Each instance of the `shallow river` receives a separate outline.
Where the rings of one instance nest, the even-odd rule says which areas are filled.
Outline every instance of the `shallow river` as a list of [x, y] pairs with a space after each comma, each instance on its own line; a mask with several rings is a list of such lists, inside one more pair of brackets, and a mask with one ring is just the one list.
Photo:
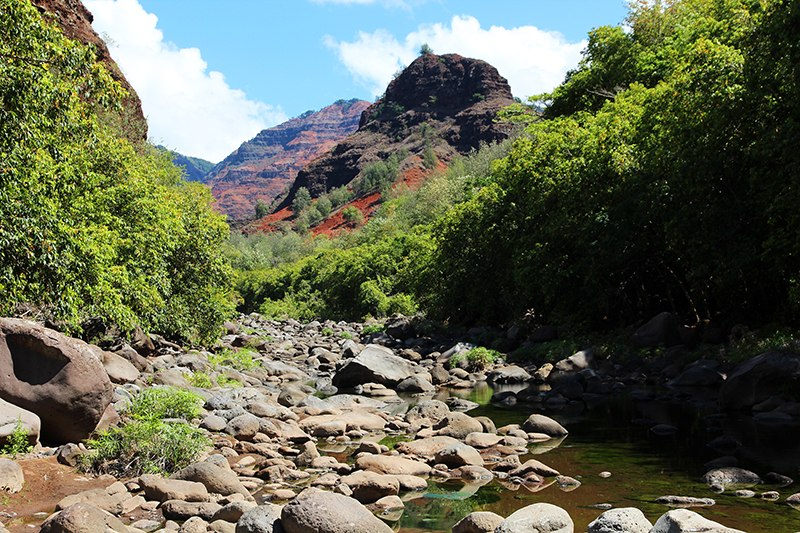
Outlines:
[[[784, 487], [761, 485], [751, 489], [757, 493], [777, 489], [782, 496], [778, 502], [735, 497], [731, 490], [715, 495], [699, 480], [705, 471], [704, 463], [724, 455], [707, 445], [722, 434], [734, 436], [742, 445], [733, 454], [741, 467], [754, 471], [762, 477], [769, 472], [777, 472], [800, 481], [800, 424], [755, 423], [748, 415], [720, 416], [715, 409], [713, 393], [700, 390], [682, 400], [635, 401], [628, 393], [598, 399], [591, 403], [573, 403], [558, 411], [539, 411], [557, 420], [571, 432], [556, 448], [550, 443], [528, 447], [532, 454], [521, 458], [522, 462], [534, 457], [582, 483], [577, 489], [567, 492], [553, 485], [533, 493], [523, 486], [509, 488], [496, 479], [481, 486], [458, 483], [429, 483], [429, 491], [425, 496], [409, 500], [400, 519], [389, 524], [400, 533], [449, 531], [454, 524], [471, 511], [484, 510], [507, 516], [517, 509], [538, 502], [547, 502], [566, 509], [575, 522], [575, 532], [582, 532], [603, 510], [591, 506], [609, 503], [615, 507], [638, 507], [653, 522], [670, 507], [652, 502], [659, 496], [676, 495], [715, 499], [716, 506], [692, 508], [705, 517], [750, 533], [800, 531], [800, 512], [782, 502], [786, 497], [800, 491], [800, 483]], [[498, 427], [511, 423], [522, 424], [531, 412], [531, 407], [502, 408], [488, 404], [493, 390], [486, 387], [466, 393], [452, 393], [483, 405], [469, 412], [471, 416], [489, 416]], [[660, 437], [649, 429], [656, 424], [669, 424], [678, 428], [677, 433]], [[600, 477], [600, 472], [611, 472], [611, 477]]]

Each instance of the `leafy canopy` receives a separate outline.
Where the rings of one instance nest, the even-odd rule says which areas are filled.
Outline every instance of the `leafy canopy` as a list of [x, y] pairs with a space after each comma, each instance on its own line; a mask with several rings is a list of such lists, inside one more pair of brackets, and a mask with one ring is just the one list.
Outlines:
[[127, 328], [136, 323], [172, 336], [194, 339], [209, 338], [233, 308], [229, 295], [232, 272], [220, 248], [228, 232], [224, 221], [210, 210], [210, 194], [201, 186], [185, 183], [169, 154], [147, 145], [134, 145], [116, 137], [97, 118], [98, 110], [115, 110], [123, 91], [96, 60], [93, 49], [67, 39], [26, 0], [0, 0], [0, 249], [0, 314], [11, 314], [19, 304], [32, 305], [74, 331], [86, 316], [99, 316]]

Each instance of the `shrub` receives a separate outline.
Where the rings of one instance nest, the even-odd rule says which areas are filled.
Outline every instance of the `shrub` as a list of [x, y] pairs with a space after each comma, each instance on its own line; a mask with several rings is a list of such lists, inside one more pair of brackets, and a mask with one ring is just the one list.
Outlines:
[[214, 354], [209, 357], [209, 363], [216, 367], [222, 365], [230, 367], [240, 371], [253, 369], [260, 365], [254, 360], [254, 356], [259, 355], [251, 349], [244, 349], [234, 350], [226, 349]]
[[7, 440], [6, 444], [3, 448], [1, 454], [11, 456], [13, 460], [19, 455], [24, 455], [30, 452], [33, 447], [29, 444], [27, 431], [23, 425], [21, 417], [20, 415], [12, 431]]
[[132, 418], [140, 420], [146, 420], [170, 418], [179, 418], [190, 420], [197, 417], [201, 414], [204, 401], [199, 395], [190, 391], [173, 387], [150, 387], [143, 390], [134, 397], [127, 409], [127, 414]]
[[363, 220], [363, 215], [360, 210], [356, 207], [351, 205], [344, 209], [342, 213], [345, 221], [352, 222], [359, 222]]
[[210, 446], [206, 433], [193, 425], [181, 422], [166, 422], [163, 418], [195, 418], [200, 414], [203, 401], [200, 396], [192, 392], [172, 387], [152, 387], [144, 390], [135, 397], [123, 415], [127, 420], [119, 427], [113, 427], [86, 442], [91, 451], [80, 458], [80, 466], [87, 471], [111, 473], [119, 477], [133, 477], [146, 473], [170, 473], [187, 466]]
[[481, 347], [477, 347], [466, 353], [465, 357], [467, 361], [470, 371], [475, 372], [483, 371], [498, 360], [502, 359], [502, 355], [497, 351]]
[[381, 324], [371, 324], [373, 325], [368, 325], [363, 328], [360, 334], [365, 337], [371, 335], [384, 331], [384, 326]]
[[339, 336], [344, 339], [352, 339], [353, 335], [346, 331], [342, 331]]
[[327, 336], [332, 336], [334, 333], [332, 329], [326, 327], [321, 330], [322, 335]]

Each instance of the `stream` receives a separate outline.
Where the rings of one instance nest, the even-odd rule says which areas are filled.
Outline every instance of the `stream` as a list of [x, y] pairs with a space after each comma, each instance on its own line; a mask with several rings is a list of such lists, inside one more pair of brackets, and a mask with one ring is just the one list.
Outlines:
[[[522, 462], [534, 457], [559, 471], [580, 481], [582, 486], [568, 491], [551, 484], [534, 492], [523, 486], [504, 484], [502, 478], [476, 484], [429, 481], [428, 492], [405, 501], [405, 511], [389, 523], [398, 533], [427, 532], [449, 532], [454, 524], [472, 511], [491, 511], [505, 517], [520, 508], [538, 502], [551, 503], [567, 510], [575, 523], [575, 532], [582, 532], [603, 510], [598, 504], [640, 508], [652, 523], [671, 507], [653, 502], [658, 496], [675, 495], [714, 499], [717, 505], [691, 508], [707, 518], [750, 533], [765, 531], [800, 531], [800, 511], [784, 503], [785, 497], [800, 491], [800, 483], [787, 486], [761, 485], [750, 488], [758, 494], [775, 489], [782, 495], [778, 501], [736, 497], [731, 489], [716, 495], [700, 479], [707, 469], [703, 464], [724, 455], [734, 455], [742, 468], [754, 471], [762, 478], [769, 472], [777, 472], [797, 480], [800, 475], [800, 424], [754, 422], [750, 415], [738, 414], [721, 415], [715, 410], [716, 390], [686, 389], [679, 399], [660, 394], [664, 389], [649, 389], [653, 400], [641, 401], [642, 395], [628, 391], [616, 395], [593, 398], [590, 402], [574, 402], [559, 410], [536, 410], [531, 406], [498, 407], [490, 403], [491, 394], [497, 390], [484, 385], [470, 391], [445, 391], [434, 397], [443, 400], [450, 394], [482, 404], [468, 413], [472, 416], [489, 416], [498, 427], [513, 423], [522, 424], [532, 412], [540, 412], [557, 420], [571, 432], [561, 443], [551, 441], [529, 446], [529, 454], [520, 458]], [[721, 435], [734, 436], [742, 445], [735, 450], [716, 451], [707, 445]], [[658, 435], [650, 429], [657, 424], [670, 424], [678, 429], [674, 434]], [[405, 397], [413, 404], [420, 399]]]

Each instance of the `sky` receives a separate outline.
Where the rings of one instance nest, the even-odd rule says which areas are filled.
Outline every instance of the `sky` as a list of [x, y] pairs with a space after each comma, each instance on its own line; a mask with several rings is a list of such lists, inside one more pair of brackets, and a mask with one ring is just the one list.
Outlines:
[[141, 98], [152, 141], [182, 153], [217, 163], [263, 129], [275, 126], [308, 110], [319, 110], [339, 99], [375, 100], [382, 94], [395, 73], [412, 62], [425, 42], [438, 54], [455, 53], [489, 62], [509, 81], [513, 94], [523, 99], [553, 89], [580, 60], [590, 30], [603, 25], [620, 25], [627, 13], [625, 0], [154, 0], [82, 0], [94, 16], [93, 28], [105, 39], [114, 58]]

